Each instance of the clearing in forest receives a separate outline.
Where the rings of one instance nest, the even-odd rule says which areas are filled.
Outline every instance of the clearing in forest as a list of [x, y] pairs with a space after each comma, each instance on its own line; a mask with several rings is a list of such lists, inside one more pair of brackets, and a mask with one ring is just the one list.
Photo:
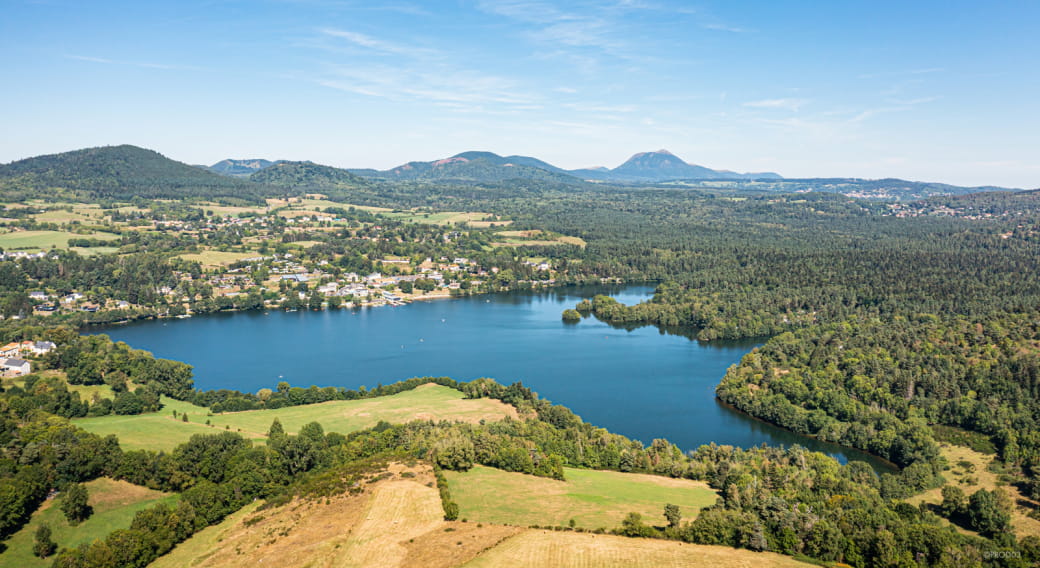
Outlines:
[[261, 256], [259, 252], [231, 252], [211, 250], [207, 250], [199, 253], [188, 253], [179, 255], [179, 257], [190, 262], [198, 262], [205, 268], [214, 268], [229, 265], [246, 258], [255, 258]]
[[[1017, 487], [1001, 480], [999, 475], [990, 470], [990, 465], [997, 456], [982, 453], [967, 447], [943, 443], [940, 447], [940, 451], [950, 466], [950, 470], [942, 472], [947, 481], [946, 485], [954, 485], [960, 487], [968, 497], [980, 489], [992, 490], [999, 488], [1006, 492], [1014, 505], [1011, 521], [1015, 532], [1018, 538], [1032, 535], [1040, 537], [1040, 520], [1028, 517], [1029, 512], [1040, 509], [1040, 504], [1028, 498], [1019, 491]], [[937, 505], [942, 503], [941, 487], [918, 494], [906, 500], [915, 507], [921, 503]], [[961, 532], [971, 532], [958, 527]]]
[[582, 238], [570, 236], [556, 235], [539, 230], [509, 230], [496, 232], [494, 236], [497, 240], [490, 244], [494, 247], [549, 246], [564, 244], [575, 245], [584, 248], [586, 243]]
[[108, 478], [100, 478], [83, 484], [89, 493], [88, 503], [93, 509], [93, 514], [79, 525], [71, 526], [60, 509], [62, 495], [47, 501], [32, 516], [31, 521], [5, 542], [6, 550], [0, 553], [0, 565], [23, 568], [48, 567], [52, 564], [53, 558], [42, 560], [32, 554], [35, 531], [44, 522], [52, 529], [52, 539], [59, 547], [74, 548], [82, 544], [105, 538], [110, 533], [116, 530], [129, 528], [137, 512], [160, 503], [175, 507], [178, 495], [155, 491], [123, 481], [119, 481]]

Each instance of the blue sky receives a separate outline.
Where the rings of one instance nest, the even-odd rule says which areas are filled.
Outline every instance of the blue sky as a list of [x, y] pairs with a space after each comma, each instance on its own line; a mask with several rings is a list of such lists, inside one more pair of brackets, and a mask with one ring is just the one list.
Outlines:
[[665, 148], [694, 164], [743, 171], [775, 171], [786, 176], [896, 177], [954, 183], [1040, 188], [1040, 2], [743, 2], [458, 0], [439, 2], [319, 0], [134, 2], [30, 1], [0, 0], [0, 107], [3, 117], [0, 162], [90, 146], [129, 143], [151, 148], [182, 162], [210, 164], [227, 157], [312, 160], [336, 166], [388, 168], [410, 160], [431, 160], [472, 149], [535, 156], [565, 168], [618, 165], [635, 152]]

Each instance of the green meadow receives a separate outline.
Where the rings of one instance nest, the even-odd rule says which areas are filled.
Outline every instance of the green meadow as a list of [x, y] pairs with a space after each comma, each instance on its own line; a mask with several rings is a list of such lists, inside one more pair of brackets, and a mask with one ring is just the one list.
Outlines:
[[[206, 408], [163, 397], [164, 408], [160, 412], [128, 416], [115, 415], [78, 419], [73, 423], [86, 430], [101, 435], [115, 434], [124, 449], [148, 449], [169, 451], [195, 434], [229, 430], [250, 438], [264, 438], [275, 418], [279, 419], [287, 433], [295, 433], [306, 423], [319, 422], [327, 432], [347, 433], [374, 426], [380, 421], [402, 423], [414, 420], [453, 420], [475, 422], [482, 420], [495, 420], [517, 415], [514, 408], [499, 401], [488, 399], [464, 399], [461, 392], [444, 386], [429, 384], [396, 395], [351, 401], [337, 401], [276, 409], [213, 414]], [[182, 419], [186, 414], [188, 422]]]
[[631, 473], [565, 468], [565, 482], [481, 466], [476, 466], [467, 472], [445, 471], [453, 499], [460, 505], [460, 518], [481, 522], [522, 526], [566, 526], [572, 518], [578, 527], [589, 529], [617, 527], [629, 512], [640, 513], [647, 524], [662, 526], [667, 524], [663, 512], [666, 504], [678, 505], [684, 519], [693, 519], [700, 509], [716, 503], [716, 493], [702, 482]]
[[[68, 248], [68, 240], [74, 238], [87, 238], [107, 240], [117, 240], [119, 236], [108, 233], [93, 233], [84, 235], [63, 231], [42, 231], [32, 230], [30, 231], [16, 231], [0, 234], [0, 247], [6, 250], [45, 250], [53, 248]], [[91, 249], [77, 249], [83, 252]]]
[[118, 481], [107, 478], [100, 478], [84, 484], [89, 494], [88, 503], [95, 509], [90, 518], [75, 526], [70, 526], [60, 508], [61, 495], [44, 503], [42, 507], [34, 513], [29, 523], [5, 542], [6, 550], [0, 553], [0, 566], [6, 566], [22, 568], [46, 567], [51, 565], [53, 558], [39, 559], [32, 554], [35, 532], [42, 523], [48, 524], [52, 531], [52, 539], [60, 547], [72, 548], [105, 537], [114, 530], [129, 528], [136, 512], [160, 503], [175, 506], [179, 496], [151, 490], [122, 481]]

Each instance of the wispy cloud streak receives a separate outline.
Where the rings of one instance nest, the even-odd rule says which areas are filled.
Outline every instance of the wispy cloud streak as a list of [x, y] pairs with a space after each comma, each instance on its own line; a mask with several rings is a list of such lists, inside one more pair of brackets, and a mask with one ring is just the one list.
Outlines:
[[65, 55], [66, 58], [74, 60], [100, 64], [111, 65], [129, 66], [152, 69], [175, 70], [198, 70], [202, 68], [193, 66], [175, 65], [159, 63], [126, 61], [90, 56], [80, 55]]
[[776, 98], [745, 102], [742, 106], [751, 108], [774, 109], [781, 109], [795, 112], [808, 103], [807, 99], [793, 98]]

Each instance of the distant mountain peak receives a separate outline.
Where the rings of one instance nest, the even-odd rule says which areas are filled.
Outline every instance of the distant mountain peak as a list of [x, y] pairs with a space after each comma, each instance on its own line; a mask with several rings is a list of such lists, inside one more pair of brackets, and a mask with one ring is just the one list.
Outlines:
[[263, 159], [237, 159], [232, 158], [219, 161], [206, 169], [220, 174], [237, 177], [247, 177], [253, 173], [272, 166], [278, 163]]
[[359, 174], [378, 179], [420, 180], [444, 180], [478, 182], [497, 182], [512, 179], [533, 179], [551, 181], [561, 183], [575, 183], [579, 181], [567, 172], [550, 164], [534, 158], [523, 156], [512, 156], [504, 157], [492, 152], [482, 151], [467, 151], [445, 158], [428, 162], [411, 162], [385, 171], [367, 170], [356, 170]]
[[661, 150], [652, 151], [640, 152], [633, 155], [630, 159], [644, 158], [648, 157], [657, 156], [665, 156], [674, 158], [679, 159], [673, 153], [665, 149], [659, 149]]
[[636, 153], [624, 163], [610, 171], [611, 177], [624, 181], [660, 181], [690, 179], [753, 179], [761, 177], [778, 178], [776, 174], [769, 173], [755, 174], [742, 174], [724, 170], [715, 170], [687, 162], [665, 149], [655, 151]]

